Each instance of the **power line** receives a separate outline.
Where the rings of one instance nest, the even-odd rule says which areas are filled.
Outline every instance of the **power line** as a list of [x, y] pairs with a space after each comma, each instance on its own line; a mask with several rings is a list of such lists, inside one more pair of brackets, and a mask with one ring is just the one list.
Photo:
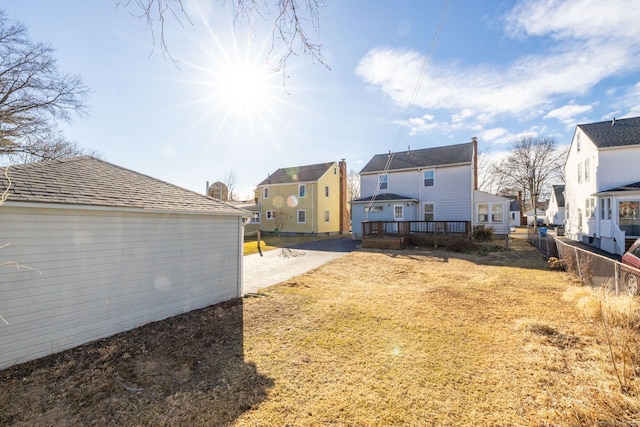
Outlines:
[[[421, 72], [417, 81], [401, 125], [398, 131], [393, 147], [389, 154], [387, 161], [383, 170], [382, 175], [387, 174], [395, 153], [409, 121], [410, 116], [417, 99], [429, 65], [433, 56], [433, 53], [443, 29], [452, 4], [453, 0], [446, 0], [439, 18], [436, 29], [422, 66]], [[372, 197], [365, 208], [365, 218], [368, 218], [368, 212], [380, 191], [380, 183], [379, 181]]]

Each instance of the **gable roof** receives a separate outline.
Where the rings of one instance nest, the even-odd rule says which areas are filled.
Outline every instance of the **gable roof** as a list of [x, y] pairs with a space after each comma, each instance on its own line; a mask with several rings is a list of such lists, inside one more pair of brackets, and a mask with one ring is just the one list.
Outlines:
[[564, 195], [565, 185], [553, 185], [552, 188], [553, 188], [553, 192], [555, 196], [558, 207], [565, 207], [565, 199]]
[[617, 119], [610, 121], [578, 125], [577, 127], [581, 129], [598, 148], [627, 146], [640, 144], [640, 117], [633, 117], [635, 118]]
[[324, 163], [295, 167], [280, 168], [261, 182], [258, 186], [277, 184], [287, 184], [294, 183], [311, 182], [319, 180], [336, 162], [330, 162]]
[[9, 184], [6, 202], [24, 202], [125, 208], [234, 214], [242, 217], [247, 213], [215, 199], [89, 156], [71, 158], [16, 165], [0, 168], [0, 191], [5, 192]]
[[516, 211], [520, 211], [520, 201], [517, 199], [512, 199], [510, 203], [510, 211], [512, 212]]
[[400, 152], [375, 155], [360, 172], [361, 174], [366, 173], [371, 173], [384, 171], [390, 155], [392, 157], [388, 171], [444, 166], [459, 164], [471, 163], [473, 158], [473, 142], [461, 144], [415, 150], [411, 150]]

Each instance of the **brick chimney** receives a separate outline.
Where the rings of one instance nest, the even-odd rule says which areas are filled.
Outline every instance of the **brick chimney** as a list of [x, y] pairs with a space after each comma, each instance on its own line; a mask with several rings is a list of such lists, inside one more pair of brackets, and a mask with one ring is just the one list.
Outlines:
[[349, 211], [347, 207], [348, 192], [347, 191], [347, 167], [345, 159], [341, 159], [339, 163], [340, 181], [340, 205], [339, 209], [340, 213], [340, 234], [348, 232], [350, 228], [350, 218]]

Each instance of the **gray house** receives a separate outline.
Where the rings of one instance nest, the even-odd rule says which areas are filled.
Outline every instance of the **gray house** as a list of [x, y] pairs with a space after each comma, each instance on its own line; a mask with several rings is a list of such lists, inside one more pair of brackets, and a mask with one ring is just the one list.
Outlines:
[[68, 159], [20, 165], [0, 169], [0, 190], [5, 196], [0, 210], [0, 264], [0, 369], [66, 349], [188, 311], [238, 297], [242, 294], [243, 227], [248, 216], [247, 212], [211, 198], [91, 157]]
[[471, 142], [453, 145], [374, 155], [360, 172], [361, 198], [351, 201], [352, 223], [352, 235], [354, 239], [362, 239], [362, 222], [375, 221], [466, 221], [474, 225], [482, 225], [494, 228], [494, 235], [507, 235], [509, 231], [509, 199], [483, 192], [477, 190], [477, 140], [473, 137]]

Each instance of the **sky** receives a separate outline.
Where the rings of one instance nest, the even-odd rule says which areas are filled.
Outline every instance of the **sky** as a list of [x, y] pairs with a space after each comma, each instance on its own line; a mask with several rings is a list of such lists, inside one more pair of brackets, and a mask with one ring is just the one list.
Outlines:
[[88, 115], [60, 125], [66, 137], [86, 149], [98, 151], [112, 163], [204, 194], [207, 182], [223, 181], [232, 172], [236, 178], [236, 191], [241, 198], [250, 199], [256, 186], [277, 169], [346, 159], [348, 169], [358, 173], [375, 154], [464, 143], [477, 136], [480, 152], [498, 158], [507, 152], [512, 141], [522, 136], [554, 137], [559, 145], [569, 145], [576, 125], [640, 115], [640, 0], [516, 0], [392, 0], [325, 0], [317, 30], [307, 21], [307, 30], [313, 43], [320, 44], [325, 65], [304, 54], [290, 56], [284, 71], [276, 69], [285, 47], [272, 35], [273, 14], [235, 19], [228, 0], [182, 0], [186, 15], [169, 16], [163, 30], [170, 57], [162, 54], [155, 26], [155, 38], [133, 2], [126, 7], [115, 0], [0, 0], [7, 17], [27, 24], [32, 40], [50, 44], [61, 72], [80, 75], [91, 91], [88, 101]]

